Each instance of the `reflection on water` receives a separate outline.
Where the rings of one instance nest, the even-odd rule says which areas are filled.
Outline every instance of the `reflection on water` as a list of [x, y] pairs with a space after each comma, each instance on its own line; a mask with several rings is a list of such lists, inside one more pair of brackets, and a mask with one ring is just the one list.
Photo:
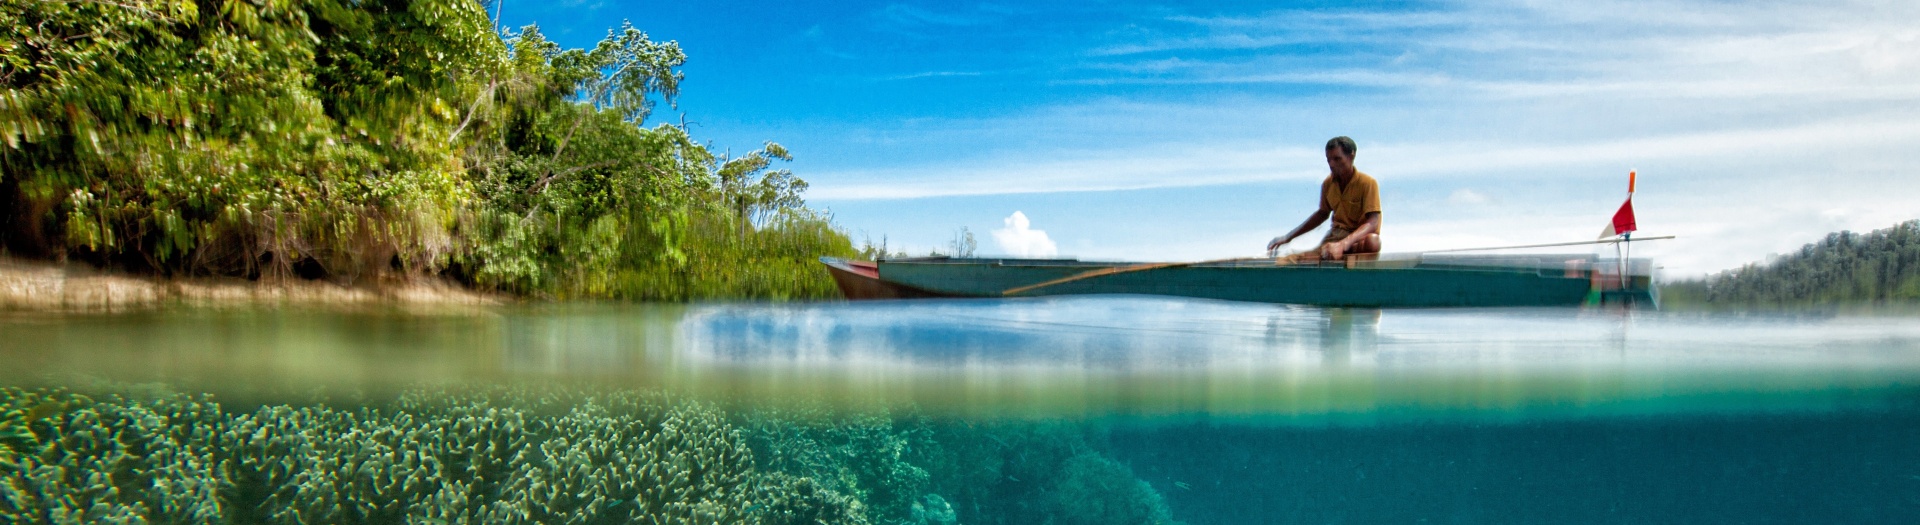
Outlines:
[[1377, 347], [1378, 326], [1382, 312], [1378, 309], [1333, 309], [1324, 312], [1325, 325], [1321, 332], [1321, 350], [1324, 356], [1323, 363], [1327, 368], [1340, 368], [1352, 363], [1357, 354], [1364, 364], [1370, 363], [1373, 351]]
[[292, 387], [389, 388], [424, 383], [561, 382], [654, 388], [729, 399], [818, 399], [892, 403], [991, 413], [1139, 413], [1301, 415], [1531, 411], [1570, 412], [1760, 408], [1866, 402], [1920, 385], [1920, 324], [1893, 317], [1744, 317], [1569, 309], [1414, 310], [1339, 309], [1125, 296], [855, 303], [555, 306], [432, 315], [304, 312], [196, 311], [114, 316], [11, 315], [0, 319], [6, 382], [39, 385], [88, 376], [123, 381], [164, 381], [212, 391], [261, 392]]
[[797, 304], [543, 306], [436, 315], [212, 310], [101, 316], [0, 314], [0, 522], [114, 521], [276, 523], [327, 522], [557, 523], [561, 522], [960, 523], [1588, 522], [1905, 523], [1920, 507], [1920, 322], [1876, 316], [1722, 316], [1574, 309], [1411, 310], [1329, 309], [1143, 297], [1068, 298]]

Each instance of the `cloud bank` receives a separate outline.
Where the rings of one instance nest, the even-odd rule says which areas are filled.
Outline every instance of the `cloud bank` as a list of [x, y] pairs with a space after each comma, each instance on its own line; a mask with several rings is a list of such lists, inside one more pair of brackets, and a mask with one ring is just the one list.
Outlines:
[[[1684, 276], [1734, 267], [1844, 229], [1868, 231], [1920, 215], [1920, 66], [1920, 3], [1872, 1], [1744, 3], [1688, 1], [1494, 2], [1415, 2], [1384, 8], [1289, 9], [1105, 5], [1096, 17], [1056, 12], [1007, 16], [1010, 23], [972, 26], [957, 44], [985, 61], [915, 64], [915, 71], [997, 71], [989, 77], [925, 76], [912, 89], [937, 91], [944, 82], [990, 82], [991, 96], [955, 98], [955, 112], [848, 121], [815, 136], [881, 137], [820, 154], [845, 161], [809, 167], [810, 199], [840, 209], [851, 227], [921, 221], [926, 208], [1037, 210], [1057, 232], [1071, 227], [1075, 255], [1134, 260], [1193, 260], [1238, 255], [1298, 222], [1300, 193], [1327, 173], [1318, 148], [1329, 136], [1348, 135], [1360, 140], [1358, 166], [1381, 180], [1390, 252], [1582, 240], [1617, 208], [1628, 169], [1641, 170], [1636, 207], [1646, 234], [1679, 234], [1683, 240], [1639, 248]], [[955, 213], [925, 235], [940, 239], [956, 224], [1001, 218]], [[1018, 52], [978, 54], [975, 44], [991, 41]]]
[[1045, 231], [1032, 229], [1029, 219], [1020, 211], [1016, 211], [1011, 215], [1003, 220], [1005, 227], [993, 231], [992, 234], [1000, 249], [1006, 254], [1018, 257], [1033, 257], [1040, 258], [1056, 256], [1058, 252], [1056, 244]]

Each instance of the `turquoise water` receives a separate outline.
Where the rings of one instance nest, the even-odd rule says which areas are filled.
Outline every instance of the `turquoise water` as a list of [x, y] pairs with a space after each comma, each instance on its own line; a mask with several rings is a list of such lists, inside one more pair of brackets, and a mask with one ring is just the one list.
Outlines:
[[[1907, 522], [1920, 511], [1920, 323], [1902, 315], [1725, 314], [1563, 309], [1354, 310], [1120, 296], [1001, 300], [792, 304], [594, 305], [356, 312], [194, 310], [100, 316], [0, 314], [0, 385], [11, 386], [10, 462], [11, 504], [16, 520], [55, 522], [53, 496], [72, 493], [125, 507], [132, 516], [218, 516], [228, 522], [298, 522], [286, 509], [306, 509], [306, 521], [591, 522], [676, 517], [700, 522], [828, 523], [1721, 522]], [[148, 413], [147, 434], [183, 436], [141, 450], [177, 448], [211, 466], [168, 470], [163, 462], [86, 467], [101, 446], [57, 441], [83, 427]], [[413, 485], [349, 482], [366, 467], [368, 442], [451, 465]], [[481, 447], [449, 436], [513, 420], [511, 445]], [[595, 487], [599, 503], [527, 496], [566, 483]], [[120, 471], [127, 489], [86, 491], [88, 469]], [[711, 463], [737, 475], [709, 479], [712, 467], [659, 475], [658, 465]], [[704, 429], [703, 437], [660, 442], [667, 427]], [[57, 484], [21, 464], [66, 465]], [[199, 479], [210, 489], [181, 495], [161, 490]], [[252, 435], [281, 436], [289, 448], [247, 443]], [[360, 500], [409, 503], [353, 510]]]

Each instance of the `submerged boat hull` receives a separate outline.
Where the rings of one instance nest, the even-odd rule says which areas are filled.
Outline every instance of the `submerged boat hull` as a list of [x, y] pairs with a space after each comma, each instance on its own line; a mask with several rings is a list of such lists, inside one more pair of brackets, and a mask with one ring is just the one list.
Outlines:
[[1007, 291], [1109, 268], [1132, 267], [1140, 263], [1086, 262], [1071, 260], [930, 258], [866, 262], [823, 258], [848, 299], [891, 299], [925, 297], [1017, 297], [1092, 294], [1147, 294], [1225, 300], [1349, 307], [1427, 307], [1570, 306], [1613, 303], [1654, 306], [1658, 297], [1651, 280], [1630, 271], [1623, 287], [1613, 264], [1586, 255], [1532, 257], [1458, 257], [1283, 265], [1267, 260], [1177, 266], [1113, 273], [1011, 293]]

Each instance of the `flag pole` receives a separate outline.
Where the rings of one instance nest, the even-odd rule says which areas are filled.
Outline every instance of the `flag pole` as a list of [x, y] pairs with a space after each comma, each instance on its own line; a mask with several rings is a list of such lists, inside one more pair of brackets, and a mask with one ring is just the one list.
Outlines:
[[[1634, 202], [1634, 184], [1640, 177], [1639, 169], [1627, 169], [1626, 174], [1626, 202]], [[1631, 272], [1634, 267], [1634, 246], [1630, 243], [1626, 247], [1626, 256], [1622, 256], [1626, 262], [1626, 269]], [[1620, 290], [1626, 290], [1626, 274], [1623, 270], [1620, 274]], [[1626, 240], [1632, 240], [1635, 234], [1630, 231], [1626, 234]], [[1653, 279], [1650, 274], [1646, 279]]]
[[1646, 237], [1636, 241], [1623, 240], [1617, 238], [1586, 241], [1504, 246], [1433, 250], [1416, 253], [1424, 254], [1447, 253], [1474, 251], [1485, 251], [1553, 247], [1590, 245], [1603, 244], [1616, 244], [1624, 242], [1642, 242], [1660, 240], [1670, 240], [1678, 237], [1669, 235], [1669, 236]]
[[[1628, 272], [1631, 268], [1630, 257], [1630, 246], [1624, 246], [1631, 242], [1631, 231], [1622, 234], [1622, 243], [1616, 243], [1616, 247], [1624, 251], [1616, 251], [1620, 260], [1619, 285], [1621, 290], [1628, 290]], [[1627, 198], [1629, 205], [1634, 194], [1637, 177], [1637, 170], [1630, 170], [1629, 177], [1629, 192]]]

